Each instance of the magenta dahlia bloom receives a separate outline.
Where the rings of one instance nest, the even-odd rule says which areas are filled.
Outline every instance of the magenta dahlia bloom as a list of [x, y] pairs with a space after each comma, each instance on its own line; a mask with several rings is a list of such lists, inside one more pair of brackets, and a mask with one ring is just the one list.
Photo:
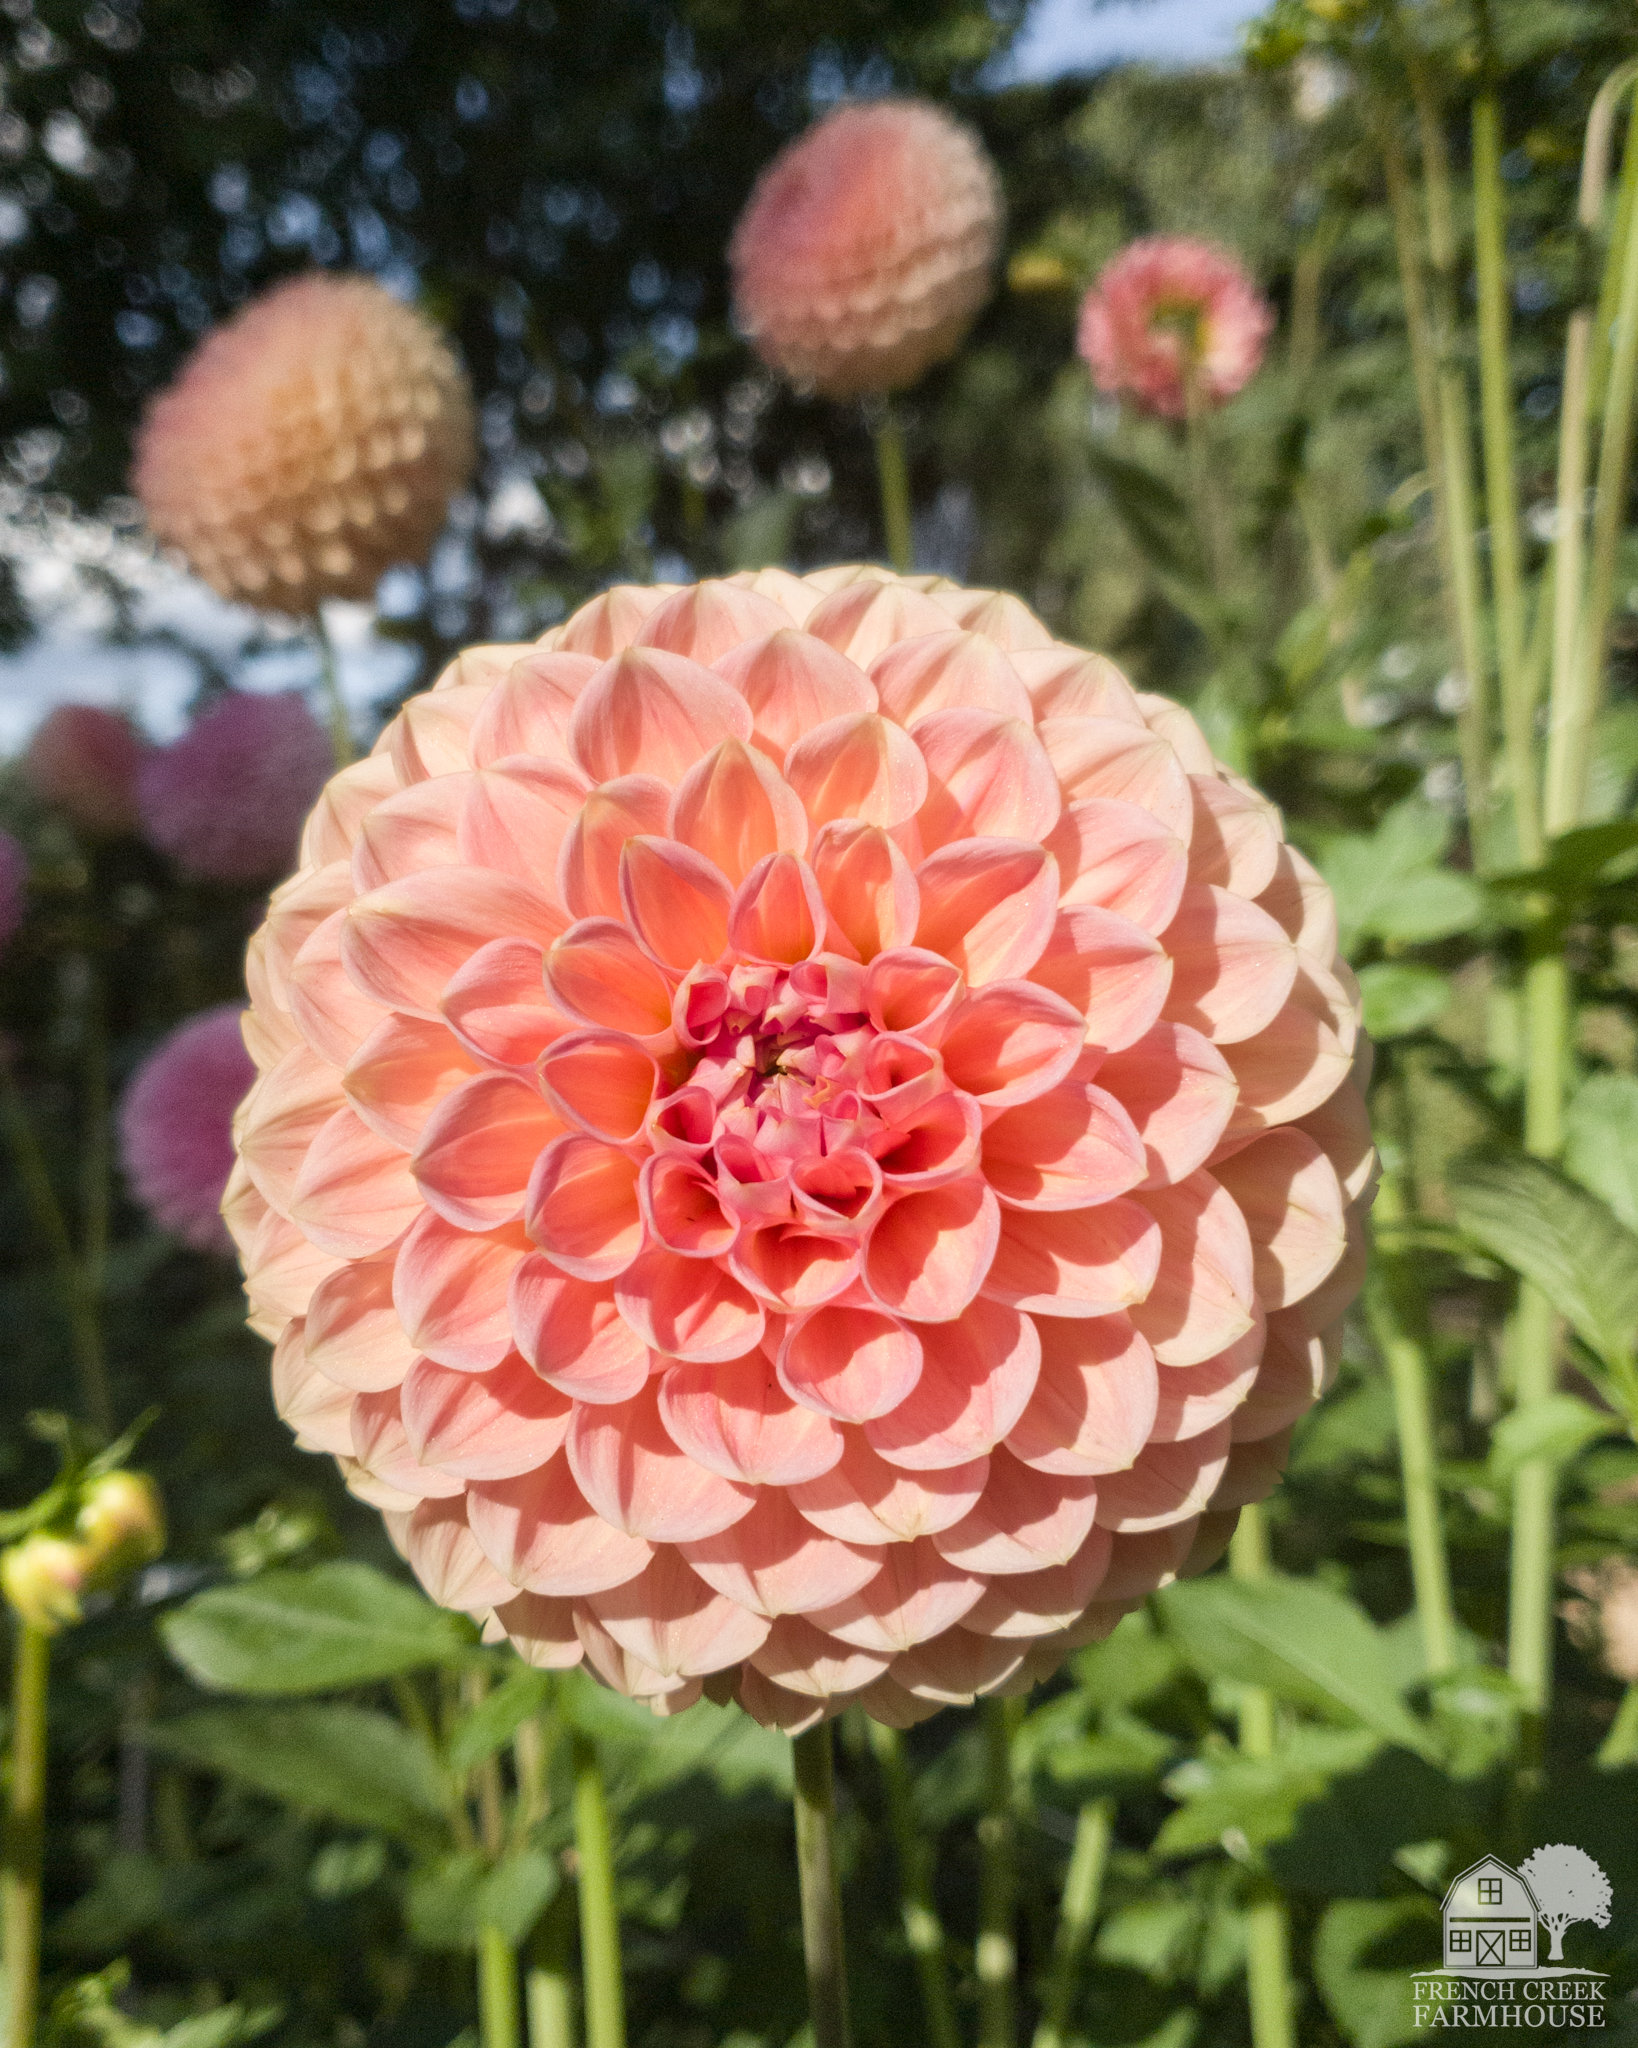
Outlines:
[[1170, 419], [1185, 416], [1191, 375], [1198, 404], [1216, 406], [1238, 393], [1257, 371], [1275, 321], [1273, 311], [1236, 258], [1209, 243], [1189, 237], [1149, 237], [1130, 244], [1107, 264], [1082, 305], [1077, 345], [1101, 391], [1131, 395], [1140, 407]]
[[60, 704], [42, 722], [33, 735], [23, 761], [24, 777], [37, 798], [61, 811], [83, 831], [95, 837], [133, 832], [138, 822], [136, 784], [147, 746], [128, 718], [95, 705]]
[[1052, 636], [1015, 597], [846, 569], [603, 594], [537, 646], [475, 648], [401, 711], [372, 756], [332, 778], [248, 956], [257, 1083], [237, 1124], [240, 1158], [224, 1208], [241, 1249], [254, 1325], [275, 1341], [275, 1398], [303, 1445], [337, 1455], [354, 1491], [378, 1504], [432, 1597], [484, 1617], [539, 1665], [588, 1664], [605, 1683], [675, 1710], [705, 1689], [793, 1730], [852, 1700], [897, 1725], [991, 1689], [1027, 1687], [1167, 1578], [1218, 1555], [1240, 1505], [1275, 1485], [1292, 1424], [1323, 1386], [1341, 1312], [1357, 1287], [1371, 1144], [1351, 1071], [1358, 1009], [1324, 882], [1284, 840], [1275, 807], [1217, 764], [1190, 715]]
[[233, 1117], [256, 1073], [242, 1035], [243, 1007], [226, 1003], [198, 1014], [174, 1029], [134, 1072], [120, 1103], [118, 1117], [121, 1163], [132, 1193], [154, 1221], [197, 1250], [230, 1251], [233, 1246], [221, 1214], [222, 1199], [234, 1162]]
[[177, 742], [151, 753], [141, 766], [138, 788], [142, 823], [148, 839], [199, 879], [245, 884], [268, 880], [290, 867], [302, 820], [324, 783], [332, 763], [330, 742], [298, 694], [256, 695], [234, 692], [215, 701]]
[[10, 833], [0, 830], [0, 949], [8, 944], [21, 924], [25, 915], [29, 861], [23, 847]]

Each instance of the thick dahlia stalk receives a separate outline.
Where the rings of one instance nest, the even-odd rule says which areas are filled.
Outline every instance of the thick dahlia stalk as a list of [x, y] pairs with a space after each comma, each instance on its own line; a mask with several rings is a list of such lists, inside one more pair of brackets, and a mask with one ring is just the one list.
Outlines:
[[225, 1214], [242, 1251], [253, 1323], [275, 1342], [275, 1398], [304, 1446], [337, 1456], [355, 1493], [376, 1503], [431, 1596], [482, 1617], [540, 1666], [587, 1664], [607, 1684], [672, 1712], [706, 1691], [793, 1731], [853, 1700], [894, 1726], [987, 1691], [1025, 1689], [1170, 1577], [1219, 1555], [1239, 1507], [1274, 1486], [1292, 1425], [1325, 1385], [1338, 1318], [1357, 1286], [1370, 1139], [1353, 1081], [1358, 1008], [1326, 890], [1262, 797], [1216, 764], [1190, 716], [1052, 635], [1013, 597], [846, 569], [604, 593], [536, 645], [470, 649], [326, 790], [250, 952], [247, 1042], [261, 1075], [241, 1111]]

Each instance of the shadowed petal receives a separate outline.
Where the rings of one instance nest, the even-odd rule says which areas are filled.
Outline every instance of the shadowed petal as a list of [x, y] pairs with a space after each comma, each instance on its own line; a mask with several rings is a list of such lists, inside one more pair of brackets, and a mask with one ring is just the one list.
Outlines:
[[485, 868], [449, 867], [412, 874], [358, 899], [347, 912], [341, 950], [348, 974], [365, 995], [386, 1007], [434, 1019], [446, 985], [482, 946], [501, 936], [550, 945], [568, 926], [568, 918], [547, 896], [518, 879]]
[[1002, 1444], [993, 1449], [984, 1493], [971, 1512], [957, 1525], [931, 1538], [942, 1555], [966, 1569], [988, 1574], [1016, 1574], [1066, 1565], [1076, 1556], [1093, 1527], [1099, 1481], [1086, 1475], [1050, 1475], [1023, 1465]]
[[915, 933], [921, 898], [912, 870], [902, 851], [880, 827], [847, 820], [833, 820], [815, 835], [810, 860], [833, 926], [847, 938], [861, 960], [872, 961], [886, 949], [906, 946]]
[[1144, 1532], [1179, 1523], [1198, 1515], [1206, 1506], [1223, 1475], [1230, 1450], [1230, 1428], [1224, 1422], [1181, 1443], [1151, 1442], [1129, 1471], [1104, 1477], [1098, 1484], [1097, 1520], [1101, 1528], [1124, 1532]]
[[1065, 999], [1027, 981], [992, 982], [960, 1003], [938, 1043], [945, 1071], [954, 1085], [973, 1096], [991, 1113], [1033, 1100], [1061, 1082], [1081, 1056], [1086, 1034], [1085, 1017]]
[[440, 1605], [475, 1614], [483, 1613], [508, 1596], [511, 1588], [480, 1547], [468, 1523], [464, 1497], [423, 1501], [410, 1517], [403, 1537], [407, 1559], [429, 1597]]
[[1040, 1344], [1033, 1320], [992, 1301], [977, 1301], [956, 1321], [918, 1327], [925, 1363], [914, 1389], [892, 1413], [864, 1425], [870, 1446], [889, 1462], [917, 1472], [962, 1465], [992, 1450], [1015, 1426], [1033, 1393], [1040, 1366]]
[[881, 1550], [854, 1547], [820, 1532], [797, 1511], [783, 1491], [768, 1489], [761, 1491], [750, 1513], [723, 1533], [680, 1546], [683, 1554], [705, 1582], [721, 1594], [769, 1621], [783, 1614], [807, 1613], [845, 1599], [867, 1585], [881, 1567]]
[[721, 1476], [760, 1486], [792, 1486], [828, 1471], [842, 1455], [843, 1435], [832, 1420], [790, 1400], [779, 1383], [772, 1362], [759, 1350], [720, 1364], [678, 1364], [665, 1373], [659, 1384], [659, 1411], [665, 1427], [675, 1444], [696, 1462]]
[[714, 668], [744, 696], [753, 717], [753, 744], [777, 764], [783, 763], [790, 747], [805, 734], [834, 719], [876, 711], [878, 702], [876, 688], [857, 664], [806, 633], [786, 628], [744, 644], [718, 659]]
[[1161, 939], [1175, 966], [1165, 1014], [1173, 1021], [1188, 1024], [1222, 1045], [1250, 1038], [1272, 1023], [1291, 991], [1300, 964], [1297, 952], [1273, 918], [1253, 904], [1217, 888], [1190, 886], [1184, 893], [1177, 915]]
[[1270, 1132], [1212, 1170], [1244, 1216], [1253, 1247], [1256, 1288], [1261, 1301], [1273, 1309], [1285, 1308], [1313, 1293], [1340, 1263], [1346, 1247], [1345, 1198], [1333, 1165], [1311, 1136], [1288, 1127]]
[[652, 957], [680, 971], [719, 960], [728, 942], [728, 914], [732, 893], [726, 877], [703, 856], [674, 841], [650, 836], [635, 836], [627, 840], [621, 854], [620, 890], [623, 913], [638, 939]]
[[1042, 1349], [1041, 1369], [1031, 1400], [1005, 1441], [1015, 1457], [1041, 1472], [1096, 1475], [1126, 1469], [1134, 1462], [1152, 1432], [1159, 1401], [1158, 1371], [1150, 1347], [1123, 1312], [1083, 1320], [1046, 1316], [1034, 1318]]
[[571, 1023], [550, 1001], [544, 982], [544, 952], [537, 942], [527, 939], [497, 939], [479, 949], [447, 983], [439, 1008], [450, 1029], [470, 1053], [486, 1062], [526, 1071], [535, 1063], [543, 1049], [572, 1028]]
[[1164, 1186], [1184, 1179], [1209, 1159], [1234, 1111], [1236, 1097], [1235, 1078], [1222, 1053], [1197, 1032], [1185, 1026], [1161, 1022], [1121, 1052], [1109, 1055], [1098, 1068], [1098, 1081], [1124, 1106], [1145, 1148], [1147, 1171], [1144, 1186]]
[[1093, 798], [1069, 804], [1045, 843], [1060, 865], [1062, 906], [1086, 904], [1119, 914], [1152, 934], [1160, 934], [1175, 916], [1188, 875], [1188, 850], [1152, 813], [1119, 799]]
[[577, 1483], [606, 1523], [655, 1543], [675, 1543], [715, 1534], [741, 1519], [755, 1502], [756, 1492], [694, 1463], [672, 1442], [659, 1416], [656, 1385], [652, 1381], [628, 1403], [597, 1407], [577, 1406], [569, 1431], [567, 1454]]
[[[985, 1128], [982, 1170], [1001, 1201], [1012, 1207], [1037, 1211], [1078, 1209], [1106, 1202], [1139, 1184], [1145, 1176], [1146, 1162], [1142, 1143], [1118, 1099], [1078, 1073], [1042, 1095], [1004, 1113]], [[1084, 1067], [1096, 1070], [1095, 1056]]]
[[915, 1334], [896, 1318], [873, 1310], [833, 1305], [793, 1320], [787, 1327], [778, 1360], [778, 1381], [799, 1405], [843, 1422], [861, 1422], [886, 1414], [898, 1406], [914, 1386], [922, 1371], [922, 1347]]
[[882, 1554], [882, 1568], [865, 1587], [848, 1598], [811, 1615], [814, 1625], [846, 1642], [876, 1651], [902, 1652], [958, 1623], [984, 1593], [983, 1581], [942, 1559], [929, 1538], [889, 1546]]
[[314, 1137], [292, 1187], [289, 1203], [290, 1217], [319, 1248], [347, 1257], [369, 1256], [385, 1249], [422, 1214], [423, 1202], [405, 1154], [372, 1131], [349, 1106], [338, 1109]]
[[574, 925], [546, 956], [546, 987], [561, 1008], [585, 1022], [653, 1041], [668, 1034], [671, 1014], [671, 989], [661, 969], [641, 950], [628, 927], [610, 918], [591, 918]]
[[463, 1083], [439, 1103], [424, 1128], [410, 1166], [426, 1202], [459, 1228], [487, 1230], [520, 1218], [534, 1165], [545, 1146], [563, 1134], [563, 1128], [535, 1087], [507, 1076], [485, 1075]]
[[481, 1070], [444, 1024], [389, 1014], [358, 1047], [343, 1073], [343, 1087], [353, 1108], [379, 1135], [407, 1150], [412, 1149], [433, 1109], [452, 1089]]
[[944, 1322], [959, 1317], [976, 1296], [995, 1255], [1001, 1217], [994, 1195], [976, 1176], [922, 1192], [908, 1194], [892, 1203], [871, 1231], [865, 1253], [864, 1278], [873, 1298], [892, 1313], [925, 1322]]
[[1174, 1187], [1144, 1192], [1131, 1198], [1153, 1216], [1162, 1234], [1162, 1254], [1154, 1284], [1141, 1303], [1132, 1306], [1133, 1321], [1149, 1340], [1160, 1363], [1186, 1366], [1216, 1355], [1253, 1326], [1255, 1308], [1253, 1250], [1245, 1222], [1233, 1198], [1211, 1175], [1199, 1170]]
[[661, 1547], [639, 1577], [616, 1588], [589, 1596], [586, 1604], [619, 1646], [666, 1676], [696, 1677], [736, 1665], [761, 1645], [768, 1632], [768, 1622], [713, 1588], [675, 1548]]
[[611, 1286], [569, 1277], [537, 1253], [520, 1262], [510, 1279], [509, 1318], [520, 1351], [543, 1380], [575, 1399], [596, 1404], [626, 1401], [642, 1388], [649, 1375], [649, 1351], [618, 1313]]
[[888, 1462], [873, 1449], [862, 1430], [845, 1429], [843, 1456], [828, 1472], [790, 1489], [790, 1497], [801, 1513], [818, 1528], [852, 1543], [868, 1545], [907, 1542], [952, 1526], [969, 1512], [982, 1492], [988, 1469], [987, 1454], [957, 1464], [912, 1471]]
[[759, 861], [778, 850], [803, 854], [808, 844], [808, 823], [801, 800], [760, 750], [737, 739], [726, 740], [685, 774], [670, 801], [669, 829], [673, 838], [698, 852], [736, 887]]
[[511, 1585], [554, 1597], [580, 1596], [625, 1582], [643, 1570], [653, 1552], [650, 1545], [601, 1519], [577, 1487], [566, 1453], [559, 1452], [541, 1469], [505, 1480], [474, 1482], [467, 1490], [467, 1510], [473, 1532], [488, 1557]]
[[929, 851], [954, 840], [989, 836], [1034, 841], [1044, 840], [1058, 820], [1062, 805], [1053, 768], [1027, 721], [964, 708], [938, 711], [917, 720], [911, 735], [923, 757], [928, 773], [928, 796], [917, 815], [923, 846]]
[[979, 634], [957, 629], [917, 637], [888, 646], [870, 665], [883, 712], [907, 729], [917, 720], [950, 709], [972, 709], [1032, 725], [1035, 714], [1027, 691], [1009, 658], [995, 642]]
[[393, 1307], [393, 1259], [351, 1261], [326, 1277], [314, 1291], [305, 1318], [305, 1349], [307, 1361], [330, 1380], [353, 1391], [375, 1391], [399, 1385], [418, 1356]]
[[1052, 717], [1042, 720], [1036, 732], [1057, 773], [1065, 803], [1091, 798], [1111, 798], [1134, 804], [1151, 813], [1165, 829], [1186, 846], [1193, 835], [1193, 793], [1185, 770], [1167, 739], [1117, 719], [1090, 717]]
[[481, 1234], [461, 1231], [430, 1210], [411, 1229], [399, 1251], [393, 1278], [393, 1303], [406, 1334], [419, 1351], [458, 1370], [487, 1371], [499, 1365], [513, 1347], [506, 1295], [512, 1272], [531, 1247], [516, 1225]]
[[986, 1297], [1051, 1317], [1101, 1317], [1140, 1302], [1154, 1285], [1161, 1254], [1160, 1230], [1152, 1217], [1130, 1197], [1120, 1197], [1093, 1208], [1063, 1212], [1003, 1212], [997, 1253], [983, 1287]]
[[652, 1055], [625, 1034], [587, 1029], [569, 1034], [548, 1047], [539, 1060], [538, 1073], [542, 1089], [555, 1111], [571, 1126], [610, 1143], [623, 1144], [633, 1140], [643, 1128], [659, 1077]]
[[562, 843], [589, 793], [589, 783], [570, 763], [512, 756], [467, 779], [455, 836], [460, 858], [470, 864], [511, 874], [556, 897]]
[[611, 1280], [629, 1267], [643, 1245], [644, 1231], [637, 1194], [638, 1163], [625, 1152], [589, 1137], [577, 1135], [557, 1139], [538, 1156], [528, 1185], [526, 1219], [529, 1236], [562, 1272], [587, 1281]]
[[502, 1479], [537, 1470], [553, 1458], [566, 1436], [572, 1404], [568, 1397], [548, 1386], [516, 1354], [487, 1374], [456, 1372], [424, 1358], [417, 1361], [400, 1391], [401, 1412], [409, 1446], [419, 1462], [464, 1480]]
[[751, 711], [740, 694], [709, 669], [682, 656], [653, 649], [630, 649], [617, 654], [585, 685], [572, 714], [569, 741], [572, 756], [595, 784], [634, 774], [650, 775], [673, 787], [689, 767], [727, 737], [751, 738]]
[[623, 914], [620, 893], [620, 860], [626, 842], [635, 835], [660, 835], [665, 831], [670, 799], [669, 786], [652, 776], [636, 775], [614, 780], [591, 792], [570, 824], [560, 848], [556, 873], [558, 894], [573, 916], [618, 918]]
[[1054, 991], [1084, 1017], [1087, 1043], [1107, 1051], [1116, 1051], [1140, 1039], [1159, 1017], [1173, 980], [1174, 965], [1156, 938], [1115, 913], [1087, 904], [1059, 910], [1048, 943], [1031, 971], [1030, 979]]
[[971, 985], [1027, 975], [1046, 947], [1055, 919], [1058, 878], [1055, 862], [1040, 846], [1012, 840], [971, 839], [946, 845], [921, 864], [915, 875], [921, 892], [921, 910], [915, 945], [942, 955], [964, 972]]
[[513, 756], [529, 756], [567, 763], [567, 737], [575, 700], [602, 664], [595, 655], [533, 649], [513, 664], [491, 692], [474, 719], [468, 739], [473, 766], [486, 769]]
[[684, 1258], [664, 1249], [647, 1250], [619, 1279], [615, 1294], [622, 1316], [652, 1349], [674, 1357], [708, 1363], [740, 1357], [760, 1341], [765, 1323], [764, 1310], [734, 1278], [710, 1261]]

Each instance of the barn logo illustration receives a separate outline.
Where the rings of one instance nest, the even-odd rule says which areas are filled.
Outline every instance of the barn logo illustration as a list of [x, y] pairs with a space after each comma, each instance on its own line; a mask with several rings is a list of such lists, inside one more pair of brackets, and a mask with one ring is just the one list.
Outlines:
[[[1412, 1981], [1416, 2027], [1604, 2027], [1604, 1973], [1564, 1963], [1564, 1933], [1580, 1921], [1608, 1927], [1613, 1896], [1608, 1878], [1593, 1858], [1573, 1845], [1558, 1843], [1538, 1847], [1517, 1869], [1488, 1854], [1454, 1877], [1442, 1902], [1444, 1968], [1416, 1975]], [[1550, 1943], [1545, 1961], [1539, 1954], [1542, 1934]]]

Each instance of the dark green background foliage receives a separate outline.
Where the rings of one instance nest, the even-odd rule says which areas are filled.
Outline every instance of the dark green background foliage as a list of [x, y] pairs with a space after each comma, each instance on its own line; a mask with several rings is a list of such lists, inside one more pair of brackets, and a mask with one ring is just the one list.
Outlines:
[[[1631, 896], [1638, 560], [1625, 560], [1612, 696], [1596, 739], [1594, 837], [1563, 849], [1547, 881], [1572, 932], [1580, 990], [1566, 1177], [1452, 1163], [1519, 1136], [1520, 892], [1475, 880], [1453, 779], [1454, 725], [1397, 271], [1362, 85], [1380, 54], [1362, 35], [1348, 91], [1316, 43], [1296, 65], [991, 89], [1017, 10], [956, 0], [358, 0], [5, 2], [0, 426], [8, 517], [102, 512], [128, 529], [125, 468], [139, 410], [205, 328], [266, 283], [318, 261], [406, 279], [459, 339], [481, 405], [483, 469], [427, 579], [383, 623], [433, 667], [465, 641], [532, 635], [604, 582], [878, 553], [875, 479], [862, 415], [777, 388], [730, 330], [723, 248], [758, 167], [842, 92], [930, 92], [982, 128], [1006, 184], [1011, 273], [962, 353], [905, 400], [922, 566], [1021, 591], [1061, 631], [1192, 704], [1222, 757], [1258, 776], [1333, 883], [1379, 1049], [1373, 1110], [1408, 1216], [1388, 1250], [1435, 1367], [1441, 1476], [1466, 1661], [1454, 1680], [1426, 1685], [1410, 1603], [1392, 1398], [1364, 1327], [1351, 1327], [1339, 1385], [1303, 1426], [1271, 1518], [1280, 1577], [1261, 1589], [1213, 1578], [1170, 1590], [1033, 1700], [1013, 1735], [1025, 2027], [1032, 2024], [1078, 1807], [1115, 1798], [1116, 1841], [1074, 2025], [1097, 2048], [1244, 2042], [1244, 1905], [1275, 1882], [1292, 1903], [1302, 2042], [1388, 2048], [1406, 2037], [1402, 1969], [1433, 1957], [1443, 1882], [1486, 1847], [1514, 1859], [1544, 1839], [1580, 1842], [1613, 1877], [1615, 1920], [1570, 1936], [1622, 1993], [1638, 1976], [1638, 1778], [1592, 1768], [1620, 1695], [1578, 1615], [1537, 1780], [1519, 1790], [1517, 1699], [1502, 1671], [1510, 1472], [1533, 1447], [1563, 1459], [1562, 1567], [1638, 1550], [1638, 1457], [1599, 1399], [1638, 1323], [1638, 1301], [1607, 1282], [1638, 1259], [1638, 925]], [[226, 1263], [177, 1249], [116, 1196], [102, 1312], [119, 1415], [161, 1408], [141, 1455], [162, 1480], [174, 1531], [166, 1565], [61, 1641], [55, 1689], [47, 1950], [62, 2040], [223, 2048], [238, 2040], [441, 2048], [472, 2023], [472, 1903], [571, 1942], [565, 1745], [547, 1757], [542, 1810], [492, 1869], [449, 1822], [451, 1772], [483, 1767], [540, 1710], [603, 1741], [618, 1810], [632, 2039], [648, 2048], [782, 2048], [803, 2022], [785, 1743], [709, 1706], [662, 1725], [576, 1680], [549, 1689], [408, 1594], [375, 1515], [287, 1444]], [[5, 957], [0, 1019], [56, 1188], [76, 1230], [96, 1206], [99, 1106], [172, 1022], [236, 992], [252, 897], [188, 884], [137, 843], [82, 846], [7, 773], [0, 808], [34, 862], [31, 917]], [[1635, 47], [1625, 3], [1510, 0], [1497, 13], [1525, 507], [1551, 496], [1559, 347], [1584, 251], [1571, 226], [1582, 122], [1599, 80]], [[1176, 433], [1096, 400], [1072, 349], [1078, 293], [1125, 240], [1155, 230], [1203, 233], [1242, 252], [1282, 316], [1263, 375], [1211, 424], [1211, 496], [1202, 497]], [[27, 1412], [75, 1405], [68, 1338], [23, 1188], [0, 1182], [0, 1483], [20, 1503], [51, 1474]], [[839, 1757], [858, 2037], [865, 2048], [924, 2038], [875, 1760], [847, 1723]], [[910, 1741], [964, 2011], [971, 2011], [984, 1747], [975, 1716], [949, 1710]], [[1520, 1269], [1549, 1287], [1575, 1333], [1562, 1404], [1509, 1435], [1501, 1321]], [[1414, 10], [1445, 96], [1458, 179], [1477, 47], [1465, 5]], [[1286, 1721], [1276, 1762], [1247, 1761], [1230, 1739], [1245, 1684], [1272, 1688]], [[503, 533], [487, 508], [520, 477], [541, 492], [550, 526]], [[1274, 43], [1327, 38], [1332, 17], [1281, 3]], [[0, 596], [7, 645], [30, 629], [8, 564]]]

